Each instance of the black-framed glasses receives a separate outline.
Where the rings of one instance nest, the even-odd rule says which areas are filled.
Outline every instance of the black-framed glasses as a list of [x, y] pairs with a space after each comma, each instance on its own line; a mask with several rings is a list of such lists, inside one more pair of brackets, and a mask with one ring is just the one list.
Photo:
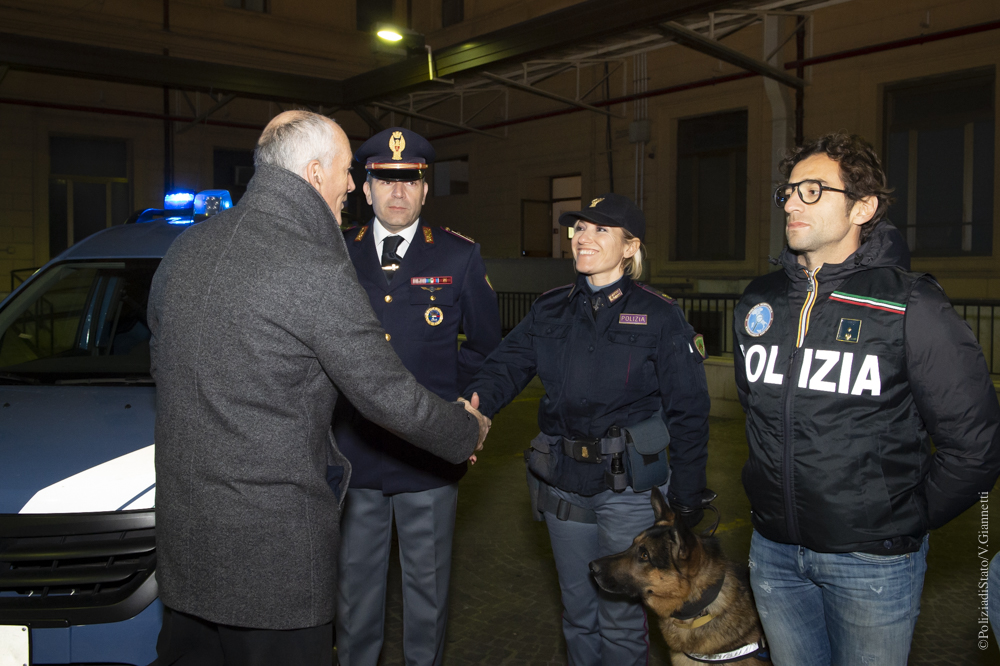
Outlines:
[[775, 205], [779, 208], [783, 208], [786, 203], [791, 197], [793, 192], [797, 191], [800, 198], [805, 204], [814, 204], [818, 202], [822, 195], [823, 191], [830, 191], [848, 194], [846, 190], [829, 187], [816, 180], [804, 180], [797, 183], [790, 183], [777, 187], [774, 193], [774, 199]]

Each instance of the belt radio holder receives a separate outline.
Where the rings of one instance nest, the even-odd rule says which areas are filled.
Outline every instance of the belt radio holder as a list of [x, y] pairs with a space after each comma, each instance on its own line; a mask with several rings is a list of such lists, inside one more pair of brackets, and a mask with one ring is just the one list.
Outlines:
[[[605, 482], [608, 487], [615, 492], [623, 492], [629, 485], [623, 458], [623, 450], [618, 450], [611, 453], [611, 458], [610, 469], [605, 471]], [[608, 431], [607, 435], [608, 439], [616, 440], [622, 437], [620, 426], [611, 426]]]

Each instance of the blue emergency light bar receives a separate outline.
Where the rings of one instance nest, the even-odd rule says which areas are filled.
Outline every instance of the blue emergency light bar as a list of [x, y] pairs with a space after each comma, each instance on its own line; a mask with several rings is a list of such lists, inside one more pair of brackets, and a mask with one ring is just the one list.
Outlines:
[[206, 190], [198, 193], [194, 198], [194, 215], [197, 217], [202, 216], [207, 217], [218, 213], [224, 210], [231, 208], [233, 204], [231, 196], [227, 190], [219, 189], [215, 190]]
[[205, 190], [198, 193], [183, 191], [169, 193], [164, 198], [163, 209], [157, 209], [151, 208], [135, 212], [126, 220], [126, 224], [148, 222], [158, 219], [164, 219], [171, 224], [191, 224], [205, 219], [224, 210], [232, 208], [233, 204], [232, 197], [227, 190], [217, 189], [215, 190]]
[[192, 192], [182, 191], [167, 194], [164, 198], [164, 210], [180, 210], [191, 207], [195, 199], [195, 194]]

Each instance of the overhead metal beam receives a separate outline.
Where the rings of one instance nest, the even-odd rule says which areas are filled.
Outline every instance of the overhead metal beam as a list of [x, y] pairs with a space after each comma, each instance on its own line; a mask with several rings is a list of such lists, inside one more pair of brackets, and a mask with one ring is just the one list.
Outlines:
[[178, 129], [174, 134], [181, 134], [193, 128], [208, 118], [214, 113], [236, 99], [236, 95], [229, 94], [225, 96], [206, 111], [198, 115], [194, 120]]
[[480, 75], [491, 80], [516, 89], [591, 111], [604, 115], [619, 118], [623, 117], [607, 110], [598, 108], [589, 104], [518, 82], [487, 72], [482, 72]]
[[[702, 14], [733, 5], [731, 0], [603, 0], [588, 0], [452, 46], [433, 49], [437, 77], [449, 77], [502, 63], [519, 62], [529, 57], [563, 47], [570, 47], [596, 39], [634, 29], [644, 28], [693, 14]], [[344, 99], [349, 102], [361, 102], [403, 92], [429, 80], [425, 58], [412, 57], [404, 61], [355, 76], [344, 81]]]
[[658, 29], [678, 43], [751, 72], [773, 79], [792, 88], [801, 89], [805, 88], [805, 81], [786, 72], [744, 54], [715, 40], [673, 22], [658, 24]]
[[30, 71], [123, 83], [205, 92], [223, 92], [254, 98], [331, 106], [339, 104], [343, 101], [341, 81], [182, 58], [5, 33], [0, 33], [0, 61], [14, 70]]
[[352, 109], [369, 127], [372, 131], [376, 133], [385, 129], [381, 121], [364, 106], [360, 104], [353, 105]]
[[465, 125], [441, 119], [424, 114], [416, 112], [400, 107], [380, 102], [373, 102], [372, 105], [407, 116], [449, 127], [455, 128], [470, 132], [476, 133], [496, 139], [503, 139], [503, 137], [498, 135]]

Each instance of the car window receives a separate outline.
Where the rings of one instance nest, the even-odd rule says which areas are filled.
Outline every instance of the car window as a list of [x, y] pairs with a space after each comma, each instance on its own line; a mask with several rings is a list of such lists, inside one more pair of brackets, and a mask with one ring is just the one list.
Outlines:
[[0, 380], [13, 381], [72, 383], [79, 380], [102, 379], [107, 381], [149, 379], [149, 331], [146, 311], [150, 284], [159, 260], [144, 259], [100, 262], [68, 262], [49, 267], [6, 304], [0, 314]]

